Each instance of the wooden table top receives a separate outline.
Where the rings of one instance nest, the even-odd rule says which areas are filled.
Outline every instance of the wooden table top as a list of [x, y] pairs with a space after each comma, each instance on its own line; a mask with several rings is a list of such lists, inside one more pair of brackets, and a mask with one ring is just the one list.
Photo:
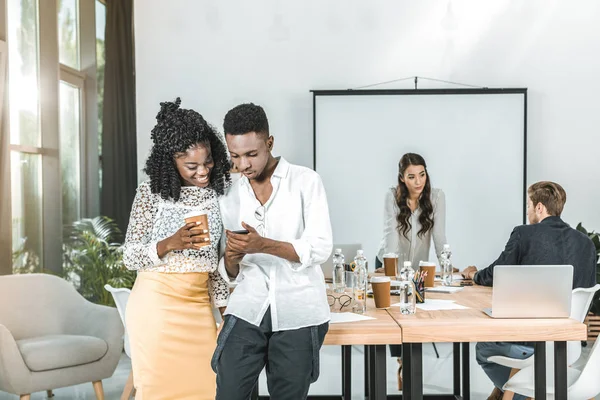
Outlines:
[[325, 338], [324, 345], [344, 345], [365, 344], [369, 345], [388, 344], [401, 344], [401, 330], [398, 324], [385, 309], [375, 309], [373, 298], [367, 298], [367, 311], [364, 315], [376, 318], [375, 319], [348, 323], [335, 323], [329, 325], [329, 330]]
[[[413, 315], [404, 315], [400, 313], [399, 307], [393, 307], [388, 310], [390, 314], [402, 328], [402, 341], [408, 343], [449, 342], [468, 342], [513, 341], [520, 342], [586, 340], [587, 332], [585, 324], [571, 319], [494, 319], [484, 313], [482, 309], [491, 307], [492, 287], [475, 286], [467, 286], [461, 291], [453, 294], [426, 292], [426, 299], [449, 299], [470, 308], [462, 310], [425, 311], [420, 309]], [[399, 302], [399, 296], [392, 296], [392, 304]]]

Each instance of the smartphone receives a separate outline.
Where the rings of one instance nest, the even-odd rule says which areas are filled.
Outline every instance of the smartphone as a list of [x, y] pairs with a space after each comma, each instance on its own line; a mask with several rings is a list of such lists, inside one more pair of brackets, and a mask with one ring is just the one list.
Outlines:
[[473, 286], [473, 282], [469, 282], [461, 281], [460, 282], [456, 282], [449, 286], [456, 287]]
[[244, 229], [245, 230], [237, 230], [231, 231], [232, 233], [239, 234], [249, 234], [249, 231]]

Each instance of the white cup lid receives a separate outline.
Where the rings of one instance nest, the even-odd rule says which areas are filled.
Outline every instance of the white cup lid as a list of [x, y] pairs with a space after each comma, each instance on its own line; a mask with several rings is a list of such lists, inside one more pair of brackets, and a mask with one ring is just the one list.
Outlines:
[[391, 282], [391, 278], [387, 276], [373, 276], [371, 279], [371, 283], [382, 283]]
[[419, 261], [419, 266], [435, 266], [435, 263], [428, 261], [421, 261], [423, 260]]
[[209, 213], [206, 211], [193, 211], [184, 215], [184, 219], [186, 219], [192, 217], [204, 215], [206, 215]]
[[387, 253], [382, 256], [385, 258], [398, 258], [398, 254], [394, 253]]

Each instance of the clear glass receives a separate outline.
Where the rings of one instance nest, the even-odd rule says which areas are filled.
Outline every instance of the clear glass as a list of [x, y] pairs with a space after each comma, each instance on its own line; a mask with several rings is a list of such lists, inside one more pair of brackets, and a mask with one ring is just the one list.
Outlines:
[[362, 313], [366, 312], [366, 301], [368, 280], [368, 276], [366, 264], [366, 260], [363, 255], [358, 254], [355, 258], [355, 263], [354, 278], [355, 276], [354, 285], [354, 302], [353, 311], [357, 313]]
[[334, 291], [339, 293], [344, 292], [345, 288], [345, 272], [343, 264], [336, 264], [333, 268], [333, 281]]
[[353, 292], [353, 291], [355, 284], [355, 280], [354, 273], [351, 271], [345, 271], [345, 285], [346, 291], [348, 291]]
[[80, 184], [80, 148], [81, 126], [80, 116], [81, 114], [81, 98], [80, 89], [61, 80], [60, 85], [60, 156], [62, 183], [62, 220], [63, 224], [70, 224], [80, 218], [81, 191]]
[[406, 253], [397, 253], [398, 257], [397, 264], [397, 269], [396, 280], [398, 281], [402, 280], [401, 273], [402, 269], [404, 265], [404, 262], [408, 260], [407, 255]]
[[400, 287], [400, 310], [402, 314], [414, 314], [416, 311], [416, 296], [414, 283], [410, 280], [402, 281]]
[[97, 87], [98, 121], [98, 154], [100, 158], [99, 169], [99, 177], [100, 189], [102, 186], [102, 146], [103, 124], [103, 111], [104, 89], [105, 55], [105, 37], [106, 15], [106, 6], [98, 0], [96, 0], [95, 8], [96, 26], [96, 37]]
[[39, 272], [41, 267], [42, 243], [42, 197], [41, 174], [41, 154], [28, 154], [15, 151], [11, 151], [11, 196], [12, 208], [11, 212], [12, 218], [13, 273]]
[[60, 63], [75, 69], [79, 70], [80, 66], [79, 47], [79, 35], [78, 0], [58, 0], [58, 31], [59, 57]]
[[453, 281], [453, 266], [451, 260], [451, 256], [452, 254], [450, 248], [444, 248], [441, 254], [441, 272], [442, 284], [448, 286], [452, 285]]
[[39, 33], [38, 0], [7, 0], [8, 55], [10, 124], [10, 144], [38, 147], [41, 145], [40, 113], [39, 106]]
[[349, 309], [354, 311], [355, 297], [354, 299], [355, 291], [354, 293], [355, 283], [355, 279], [354, 272], [350, 271], [345, 271], [345, 291], [344, 289], [345, 294], [351, 297], [352, 298], [352, 302]]
[[344, 257], [341, 251], [336, 251], [333, 256], [333, 271], [332, 275], [333, 279], [333, 288], [335, 292], [339, 293], [343, 293], [345, 289], [345, 274]]

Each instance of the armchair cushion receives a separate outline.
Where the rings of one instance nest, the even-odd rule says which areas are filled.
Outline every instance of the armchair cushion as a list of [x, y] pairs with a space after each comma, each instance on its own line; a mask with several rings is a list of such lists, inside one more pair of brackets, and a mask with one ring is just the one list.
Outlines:
[[108, 344], [103, 340], [96, 337], [79, 335], [47, 335], [45, 336], [17, 340], [16, 342], [25, 363], [29, 369], [34, 372], [38, 372], [70, 367], [91, 363], [100, 360], [108, 352]]

